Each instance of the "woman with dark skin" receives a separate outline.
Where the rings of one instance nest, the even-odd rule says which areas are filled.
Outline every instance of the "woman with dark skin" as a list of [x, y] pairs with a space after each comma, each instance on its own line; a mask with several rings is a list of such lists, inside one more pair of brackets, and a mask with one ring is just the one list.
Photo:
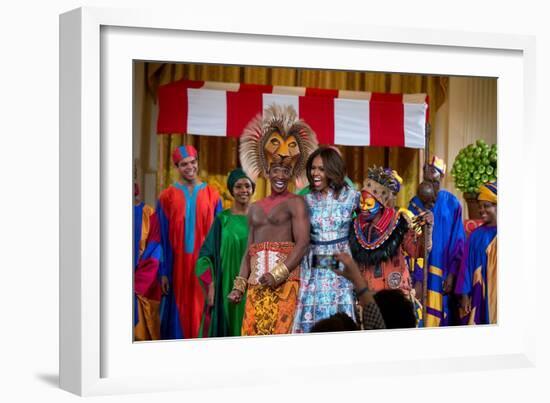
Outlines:
[[483, 224], [471, 233], [467, 242], [464, 263], [459, 272], [455, 292], [460, 295], [460, 318], [461, 324], [493, 324], [497, 322], [497, 200], [497, 182], [481, 185], [478, 197], [480, 212]]
[[255, 187], [250, 178], [246, 176], [242, 169], [238, 168], [230, 173], [227, 180], [227, 187], [234, 199], [234, 203], [232, 207], [223, 211], [217, 216], [201, 249], [196, 267], [196, 273], [207, 295], [200, 336], [205, 337], [240, 336], [241, 332], [242, 319], [244, 314], [244, 301], [237, 305], [229, 303], [226, 298], [233, 286], [233, 280], [238, 273], [243, 256], [246, 251], [248, 235], [248, 224], [247, 215], [249, 210], [251, 198]]
[[350, 251], [348, 236], [353, 215], [359, 204], [359, 193], [345, 182], [345, 164], [339, 153], [334, 148], [322, 147], [310, 154], [306, 165], [306, 169], [311, 191], [304, 196], [309, 211], [310, 229], [310, 250], [301, 263], [301, 273], [300, 296], [292, 333], [308, 333], [315, 323], [337, 313], [343, 313], [355, 320], [355, 301], [352, 284], [346, 279], [334, 274], [326, 264], [332, 261], [333, 254]]

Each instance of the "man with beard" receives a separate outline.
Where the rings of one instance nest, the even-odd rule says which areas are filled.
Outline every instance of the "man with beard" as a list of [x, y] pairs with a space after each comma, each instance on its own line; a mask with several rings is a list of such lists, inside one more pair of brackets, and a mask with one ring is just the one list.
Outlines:
[[286, 334], [291, 332], [298, 297], [300, 274], [299, 265], [302, 258], [308, 249], [310, 226], [308, 212], [303, 198], [288, 191], [289, 181], [303, 173], [308, 156], [317, 146], [316, 136], [307, 124], [297, 118], [296, 111], [291, 107], [281, 107], [273, 104], [265, 110], [263, 116], [259, 115], [249, 124], [241, 136], [240, 157], [244, 170], [253, 181], [260, 173], [269, 179], [271, 186], [271, 195], [253, 204], [248, 212], [249, 228], [248, 250], [243, 259], [239, 275], [235, 278], [233, 289], [227, 298], [233, 303], [239, 303], [248, 287], [242, 330], [242, 335]]
[[161, 316], [161, 339], [198, 338], [204, 302], [204, 296], [195, 272], [195, 265], [202, 245], [217, 213], [222, 209], [221, 199], [217, 190], [198, 179], [198, 152], [192, 145], [178, 147], [173, 151], [172, 158], [180, 177], [178, 181], [160, 193], [156, 211], [160, 224], [163, 255], [160, 269], [161, 289], [163, 295], [160, 308]]
[[428, 256], [428, 262], [423, 262], [422, 267], [416, 264], [413, 277], [418, 297], [422, 295], [423, 267], [428, 267], [428, 284], [427, 301], [421, 301], [426, 304], [426, 312], [427, 316], [424, 321], [424, 326], [444, 326], [456, 324], [456, 304], [452, 291], [454, 287], [455, 278], [462, 263], [465, 238], [465, 233], [462, 218], [462, 208], [458, 199], [451, 193], [441, 188], [441, 182], [446, 172], [446, 165], [444, 161], [436, 156], [424, 168], [424, 182], [419, 185], [418, 194], [410, 201], [409, 208], [414, 214], [419, 214], [425, 211], [432, 211], [434, 219], [432, 242], [432, 249]]

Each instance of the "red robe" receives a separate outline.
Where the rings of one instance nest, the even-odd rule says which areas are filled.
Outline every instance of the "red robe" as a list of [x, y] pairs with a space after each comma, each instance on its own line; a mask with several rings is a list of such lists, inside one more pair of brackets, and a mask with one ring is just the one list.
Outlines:
[[176, 183], [160, 193], [157, 208], [157, 213], [161, 226], [161, 237], [163, 249], [163, 259], [160, 272], [162, 276], [168, 276], [170, 287], [169, 294], [163, 297], [161, 305], [161, 339], [167, 339], [194, 338], [198, 337], [204, 302], [204, 295], [195, 274], [195, 266], [200, 250], [217, 213], [221, 211], [222, 207], [221, 201], [218, 191], [205, 183], [197, 184], [191, 192], [185, 185]]

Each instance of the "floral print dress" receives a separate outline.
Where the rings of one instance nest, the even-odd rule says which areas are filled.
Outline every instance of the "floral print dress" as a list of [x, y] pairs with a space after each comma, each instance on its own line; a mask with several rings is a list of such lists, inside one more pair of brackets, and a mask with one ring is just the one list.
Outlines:
[[307, 333], [317, 321], [325, 319], [338, 312], [343, 312], [355, 320], [355, 300], [353, 292], [353, 285], [346, 279], [330, 270], [319, 265], [316, 256], [332, 255], [343, 252], [350, 253], [348, 238], [354, 212], [359, 204], [359, 192], [345, 185], [337, 198], [331, 188], [324, 198], [320, 192], [312, 192], [304, 196], [309, 210], [311, 224], [310, 243], [309, 253], [304, 257], [301, 264], [300, 293], [293, 328], [293, 333]]

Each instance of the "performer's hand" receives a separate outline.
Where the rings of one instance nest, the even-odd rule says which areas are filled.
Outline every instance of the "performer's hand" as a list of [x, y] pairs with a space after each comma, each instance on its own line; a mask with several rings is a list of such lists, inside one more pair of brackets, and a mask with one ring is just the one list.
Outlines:
[[242, 300], [243, 294], [241, 291], [234, 289], [228, 294], [228, 296], [227, 297], [230, 302], [234, 304], [238, 304]]
[[451, 273], [449, 273], [446, 278], [443, 284], [443, 290], [445, 294], [449, 294], [452, 293], [453, 287], [454, 285], [455, 275]]
[[161, 276], [161, 291], [163, 295], [168, 295], [170, 287], [168, 277], [166, 276]]
[[207, 298], [207, 305], [211, 307], [212, 306], [214, 305], [214, 301], [215, 293], [214, 283], [213, 282], [209, 284]]
[[462, 296], [461, 294], [460, 305], [461, 309], [462, 309], [464, 314], [469, 314], [471, 311], [471, 301], [469, 296], [465, 294], [463, 294]]
[[258, 281], [261, 285], [268, 286], [272, 288], [275, 288], [275, 280], [272, 274], [270, 273], [264, 273], [258, 280]]
[[420, 227], [424, 226], [425, 225], [433, 226], [434, 219], [433, 214], [430, 210], [425, 210], [416, 215], [412, 220], [414, 225]]
[[352, 256], [347, 253], [339, 253], [334, 255], [335, 259], [343, 264], [344, 268], [341, 270], [335, 269], [334, 272], [342, 276], [352, 282], [356, 287], [362, 284], [364, 280], [358, 267]]

